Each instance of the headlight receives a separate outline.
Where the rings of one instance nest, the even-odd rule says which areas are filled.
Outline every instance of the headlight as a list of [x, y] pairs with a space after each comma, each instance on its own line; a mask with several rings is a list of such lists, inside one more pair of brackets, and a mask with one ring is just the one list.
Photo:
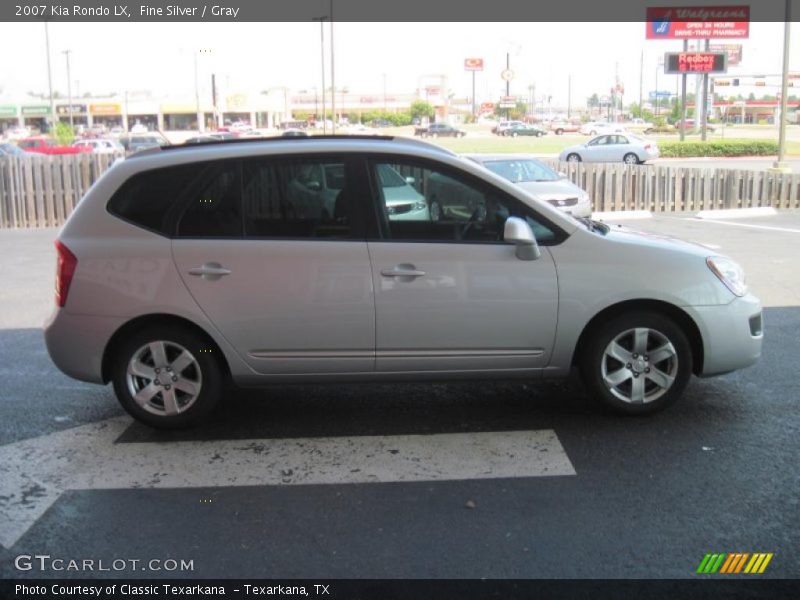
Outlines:
[[427, 208], [427, 206], [426, 202], [416, 202], [414, 206], [414, 210], [416, 211], [423, 210]]
[[725, 257], [715, 256], [706, 258], [706, 263], [710, 269], [731, 292], [738, 296], [744, 296], [747, 292], [744, 270], [734, 261]]

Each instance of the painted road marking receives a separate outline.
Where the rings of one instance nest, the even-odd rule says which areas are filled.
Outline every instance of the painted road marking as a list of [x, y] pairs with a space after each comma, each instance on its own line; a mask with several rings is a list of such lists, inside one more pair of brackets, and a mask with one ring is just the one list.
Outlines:
[[385, 436], [195, 441], [118, 444], [113, 443], [133, 421], [128, 417], [117, 417], [0, 447], [0, 544], [10, 549], [66, 490], [103, 489], [225, 487], [270, 485], [432, 481], [576, 475], [575, 471], [554, 431], [550, 430]]
[[711, 223], [715, 223], [719, 224], [749, 228], [768, 230], [792, 233], [800, 233], [800, 229], [787, 228], [781, 227], [761, 225], [743, 223], [726, 221], [714, 219], [705, 219], [691, 218], [694, 220]]

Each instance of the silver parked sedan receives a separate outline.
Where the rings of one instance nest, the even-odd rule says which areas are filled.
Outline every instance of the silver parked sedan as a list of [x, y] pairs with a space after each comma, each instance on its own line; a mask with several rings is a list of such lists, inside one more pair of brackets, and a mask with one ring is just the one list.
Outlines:
[[592, 217], [592, 204], [588, 193], [540, 161], [530, 156], [505, 154], [496, 155], [482, 154], [474, 154], [465, 156], [495, 173], [516, 184], [538, 200], [547, 202], [568, 214], [578, 217]]
[[559, 160], [570, 162], [621, 162], [627, 164], [641, 164], [659, 157], [659, 149], [656, 143], [629, 133], [614, 133], [616, 134], [600, 135], [594, 138], [587, 143], [568, 147], [560, 153]]
[[[46, 347], [57, 366], [73, 378], [101, 384], [111, 382], [123, 407], [136, 418], [155, 427], [182, 427], [198, 422], [226, 398], [226, 385], [257, 386], [277, 382], [323, 382], [567, 376], [574, 365], [580, 369], [591, 397], [619, 413], [648, 414], [677, 401], [692, 375], [710, 376], [746, 367], [759, 359], [762, 344], [761, 303], [747, 291], [742, 271], [732, 260], [700, 246], [572, 218], [500, 176], [447, 150], [412, 139], [317, 137], [165, 147], [143, 151], [111, 167], [86, 194], [58, 236], [55, 308], [45, 328]], [[447, 179], [457, 182], [470, 197], [466, 210], [420, 210], [397, 219], [398, 192], [413, 207], [429, 199], [430, 187]], [[313, 181], [322, 170], [328, 195]]]

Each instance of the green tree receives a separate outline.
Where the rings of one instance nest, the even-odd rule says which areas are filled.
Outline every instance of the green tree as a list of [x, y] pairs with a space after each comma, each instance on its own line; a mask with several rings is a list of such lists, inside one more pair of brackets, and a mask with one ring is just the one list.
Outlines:
[[416, 100], [409, 106], [409, 113], [412, 118], [433, 118], [435, 111], [434, 107], [430, 103], [420, 100]]
[[58, 144], [63, 146], [71, 144], [75, 137], [75, 134], [72, 128], [66, 123], [62, 122], [58, 122], [55, 127], [55, 137]]

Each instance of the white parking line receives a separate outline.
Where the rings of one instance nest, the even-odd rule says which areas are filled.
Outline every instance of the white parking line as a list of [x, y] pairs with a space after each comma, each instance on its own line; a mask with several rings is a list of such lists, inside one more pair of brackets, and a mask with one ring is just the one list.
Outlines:
[[705, 219], [692, 218], [692, 220], [721, 224], [725, 225], [734, 226], [757, 229], [768, 230], [792, 233], [800, 233], [800, 229], [787, 228], [771, 226], [751, 224], [712, 219]]
[[414, 435], [139, 443], [113, 443], [132, 422], [129, 417], [119, 417], [0, 447], [0, 544], [10, 549], [66, 490], [97, 489], [226, 487], [270, 485], [432, 481], [570, 475], [577, 474], [553, 430]]

